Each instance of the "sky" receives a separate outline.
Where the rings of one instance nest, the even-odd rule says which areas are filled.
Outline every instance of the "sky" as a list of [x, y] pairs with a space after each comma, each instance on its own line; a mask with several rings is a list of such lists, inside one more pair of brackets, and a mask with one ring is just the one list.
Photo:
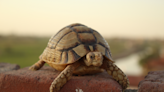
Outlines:
[[153, 39], [157, 38], [164, 39], [164, 0], [0, 0], [0, 35], [8, 35], [13, 34], [27, 36], [25, 35], [36, 36], [51, 36], [55, 34], [62, 28], [70, 24], [75, 23], [81, 23], [96, 30], [105, 37], [116, 37], [139, 38], [148, 38]]

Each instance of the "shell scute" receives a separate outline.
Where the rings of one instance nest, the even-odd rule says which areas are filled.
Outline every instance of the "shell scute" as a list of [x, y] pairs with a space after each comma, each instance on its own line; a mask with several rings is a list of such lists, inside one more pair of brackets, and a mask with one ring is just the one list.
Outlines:
[[76, 53], [75, 52], [74, 50], [69, 50], [68, 53], [68, 57], [71, 57], [68, 59], [70, 59], [68, 63], [72, 63], [81, 57]]
[[60, 57], [62, 59], [58, 62], [62, 64], [63, 63], [67, 63], [68, 59], [68, 52], [67, 51], [63, 51]]
[[89, 28], [82, 26], [76, 26], [72, 28], [74, 29], [73, 30], [77, 32], [78, 33], [92, 33], [93, 31]]
[[71, 29], [66, 27], [67, 28], [63, 28], [63, 30], [61, 30], [55, 35], [51, 37], [48, 43], [48, 47], [53, 48], [51, 49], [55, 49], [58, 43], [58, 41], [59, 43], [61, 39], [71, 32], [72, 32]]
[[94, 36], [92, 35], [94, 34], [88, 33], [79, 33], [78, 36], [82, 44], [91, 45], [96, 44], [96, 40]]
[[84, 46], [86, 45], [82, 44], [80, 45], [76, 46], [78, 47], [73, 48], [73, 49], [77, 55], [80, 55], [78, 56], [82, 57], [87, 53], [90, 51]]
[[68, 50], [67, 51], [72, 48], [81, 43], [78, 41], [76, 33], [72, 32], [69, 33], [62, 38], [58, 43], [56, 47], [57, 50], [62, 50], [60, 51], [64, 50]]

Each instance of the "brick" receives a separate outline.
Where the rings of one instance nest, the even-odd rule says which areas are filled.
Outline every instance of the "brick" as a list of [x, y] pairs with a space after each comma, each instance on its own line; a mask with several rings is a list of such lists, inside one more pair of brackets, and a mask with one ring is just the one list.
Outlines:
[[[28, 70], [28, 67], [21, 69], [9, 72], [4, 72], [0, 74], [0, 86], [1, 92], [49, 92], [49, 88], [52, 82], [57, 76], [60, 72], [59, 72], [52, 68], [48, 66], [44, 66], [44, 67], [37, 71], [34, 71]], [[77, 76], [72, 76], [72, 77], [63, 87], [60, 91], [61, 92], [80, 92], [81, 89], [84, 92], [121, 92], [122, 90], [121, 86], [110, 76], [105, 72], [97, 74], [93, 75]]]
[[151, 71], [153, 72], [149, 72], [147, 76], [146, 76], [144, 80], [142, 80], [139, 84], [138, 92], [164, 92], [164, 71]]
[[16, 64], [4, 63], [0, 63], [0, 73], [9, 71], [16, 70], [20, 69], [20, 66]]
[[129, 75], [128, 77], [130, 84], [130, 86], [134, 87], [138, 87], [139, 82], [144, 79], [144, 76], [133, 76]]
[[123, 92], [137, 92], [137, 89], [127, 89]]

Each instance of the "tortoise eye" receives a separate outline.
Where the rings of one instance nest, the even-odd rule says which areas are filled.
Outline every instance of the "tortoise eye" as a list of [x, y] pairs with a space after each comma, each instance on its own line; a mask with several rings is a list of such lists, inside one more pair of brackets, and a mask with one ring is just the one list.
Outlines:
[[90, 58], [93, 59], [94, 58], [91, 54]]

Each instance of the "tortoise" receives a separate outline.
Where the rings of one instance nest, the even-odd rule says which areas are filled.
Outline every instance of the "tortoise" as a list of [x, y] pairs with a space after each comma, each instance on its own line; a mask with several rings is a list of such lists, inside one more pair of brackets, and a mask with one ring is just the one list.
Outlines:
[[49, 64], [49, 66], [50, 66], [61, 72], [55, 79], [52, 83], [50, 87], [50, 92], [55, 92], [59, 91], [66, 82], [70, 79], [73, 74], [79, 75], [92, 74], [103, 72], [105, 69], [109, 75], [113, 76], [114, 79], [122, 86], [123, 90], [127, 88], [129, 84], [129, 81], [127, 77], [120, 68], [119, 68], [115, 65], [113, 60], [111, 56], [111, 54], [108, 43], [106, 41], [98, 32], [82, 24], [78, 23], [74, 23], [74, 24], [69, 25], [60, 30], [57, 34], [51, 37], [46, 48], [40, 56], [40, 60], [30, 67], [29, 69], [33, 70], [37, 70], [41, 68], [45, 63], [45, 62]]

